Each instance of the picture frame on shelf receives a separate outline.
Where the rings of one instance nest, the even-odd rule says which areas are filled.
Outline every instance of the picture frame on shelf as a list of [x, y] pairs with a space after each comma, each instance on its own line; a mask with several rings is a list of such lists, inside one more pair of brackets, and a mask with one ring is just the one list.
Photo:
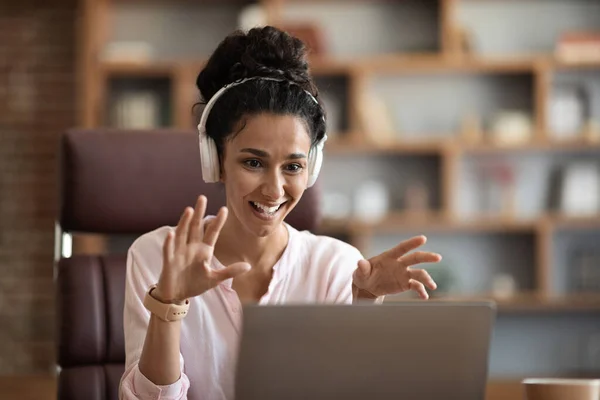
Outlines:
[[514, 217], [516, 212], [515, 208], [516, 184], [516, 175], [515, 168], [511, 166], [509, 162], [504, 159], [499, 161], [482, 161], [478, 166], [477, 180], [478, 200], [479, 205], [478, 210], [481, 215], [503, 216], [509, 219]]
[[358, 108], [360, 123], [368, 141], [375, 144], [385, 146], [395, 143], [398, 139], [396, 136], [396, 130], [394, 126], [388, 106], [383, 99], [370, 93], [365, 93], [359, 99], [360, 105]]
[[600, 215], [600, 163], [591, 161], [580, 161], [568, 164], [563, 167], [561, 176], [560, 203], [560, 212], [565, 215], [577, 217]]

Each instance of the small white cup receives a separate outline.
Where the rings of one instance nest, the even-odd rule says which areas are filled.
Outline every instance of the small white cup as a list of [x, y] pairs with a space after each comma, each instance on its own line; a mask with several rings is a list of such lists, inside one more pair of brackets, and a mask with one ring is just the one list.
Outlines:
[[600, 379], [585, 379], [551, 378], [529, 378], [522, 381], [525, 390], [526, 400], [600, 400]]

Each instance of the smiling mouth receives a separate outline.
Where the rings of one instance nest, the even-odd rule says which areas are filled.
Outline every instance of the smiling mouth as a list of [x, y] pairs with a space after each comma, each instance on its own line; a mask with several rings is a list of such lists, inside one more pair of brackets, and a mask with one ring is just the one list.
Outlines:
[[275, 215], [280, 208], [287, 202], [284, 202], [274, 207], [268, 207], [259, 203], [251, 201], [249, 202], [251, 205], [257, 212], [269, 216]]

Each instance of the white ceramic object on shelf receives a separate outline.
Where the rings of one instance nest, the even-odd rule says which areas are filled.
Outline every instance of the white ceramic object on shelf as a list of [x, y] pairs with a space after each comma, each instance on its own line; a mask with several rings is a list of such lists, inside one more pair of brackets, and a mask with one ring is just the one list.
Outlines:
[[323, 217], [334, 220], [339, 220], [348, 218], [351, 214], [351, 202], [349, 197], [341, 193], [335, 192], [325, 192], [322, 197], [322, 202], [321, 204]]
[[383, 182], [373, 180], [371, 181], [367, 181], [358, 186], [355, 193], [354, 214], [357, 219], [363, 222], [377, 222], [386, 216], [389, 210], [389, 192], [386, 186]]
[[548, 123], [549, 132], [554, 140], [567, 140], [577, 138], [581, 133], [584, 127], [586, 115], [585, 109], [586, 107], [586, 100], [584, 92], [581, 88], [574, 86], [561, 85], [553, 88], [549, 102]]
[[513, 145], [525, 143], [532, 139], [533, 129], [533, 123], [530, 115], [524, 112], [518, 111], [502, 111], [496, 115], [492, 123], [492, 132], [494, 144], [502, 145]]

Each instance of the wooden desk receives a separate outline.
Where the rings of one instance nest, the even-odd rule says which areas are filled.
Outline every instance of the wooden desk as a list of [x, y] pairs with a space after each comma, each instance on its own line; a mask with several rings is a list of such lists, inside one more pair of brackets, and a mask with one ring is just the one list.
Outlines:
[[490, 380], [487, 385], [486, 400], [523, 400], [523, 394], [520, 380]]
[[55, 377], [49, 376], [0, 376], [0, 396], [2, 399], [19, 400], [56, 400], [56, 395], [57, 387]]

